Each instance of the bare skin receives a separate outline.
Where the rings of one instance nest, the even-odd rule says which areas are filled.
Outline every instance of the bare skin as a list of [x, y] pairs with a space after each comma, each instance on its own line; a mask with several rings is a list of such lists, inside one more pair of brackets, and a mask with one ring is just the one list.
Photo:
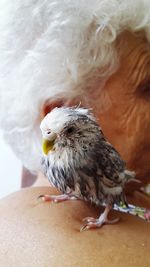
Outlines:
[[150, 227], [148, 223], [134, 216], [113, 211], [110, 212], [109, 217], [111, 220], [117, 217], [121, 218], [120, 222], [113, 225], [106, 225], [99, 229], [80, 232], [81, 220], [88, 215], [97, 218], [101, 209], [93, 207], [82, 201], [69, 201], [57, 204], [37, 202], [37, 197], [41, 194], [46, 194], [51, 195], [60, 194], [55, 189], [48, 187], [32, 187], [18, 192], [8, 196], [0, 201], [0, 265], [4, 267], [14, 267], [18, 266], [23, 267], [50, 267], [58, 267], [63, 266], [68, 267], [72, 266], [85, 267], [97, 267], [101, 266], [110, 267], [124, 267], [128, 266], [145, 267], [150, 266], [150, 260], [149, 256], [150, 246], [149, 238], [150, 234]]

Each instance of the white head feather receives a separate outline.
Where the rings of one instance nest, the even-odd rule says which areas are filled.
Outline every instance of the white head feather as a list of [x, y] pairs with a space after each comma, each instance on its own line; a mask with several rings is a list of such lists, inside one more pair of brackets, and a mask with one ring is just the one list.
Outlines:
[[65, 124], [72, 120], [76, 118], [78, 118], [79, 115], [85, 115], [88, 117], [93, 119], [94, 121], [94, 118], [88, 109], [82, 108], [72, 108], [63, 107], [59, 108], [55, 108], [49, 113], [48, 113], [42, 121], [40, 127], [41, 130], [43, 134], [48, 130], [50, 130], [55, 133], [59, 133], [63, 128]]

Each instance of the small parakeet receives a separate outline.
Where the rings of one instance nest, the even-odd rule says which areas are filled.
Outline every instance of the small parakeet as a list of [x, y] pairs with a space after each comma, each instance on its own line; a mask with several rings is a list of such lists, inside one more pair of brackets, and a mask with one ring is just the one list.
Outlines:
[[101, 128], [97, 122], [91, 110], [78, 107], [63, 107], [59, 108], [55, 108], [49, 113], [45, 117], [42, 121], [40, 126], [43, 137], [43, 142], [42, 146], [43, 150], [43, 156], [42, 163], [45, 173], [51, 184], [60, 190], [64, 195], [57, 196], [41, 195], [42, 199], [58, 202], [71, 199], [81, 199], [97, 205], [105, 205], [105, 209], [98, 219], [89, 217], [85, 218], [81, 230], [100, 227], [105, 223], [114, 223], [118, 221], [118, 218], [110, 221], [107, 216], [109, 212], [115, 204], [126, 203], [124, 195], [124, 188], [126, 183], [134, 179], [135, 173], [126, 169], [125, 163], [117, 151], [105, 138]]

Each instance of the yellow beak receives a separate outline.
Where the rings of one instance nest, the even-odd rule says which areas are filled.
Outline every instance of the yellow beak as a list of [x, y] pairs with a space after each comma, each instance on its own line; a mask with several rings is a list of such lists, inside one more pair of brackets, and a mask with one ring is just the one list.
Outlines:
[[53, 151], [54, 149], [54, 147], [55, 139], [51, 140], [43, 139], [42, 144], [42, 149], [44, 154], [47, 155], [49, 151]]

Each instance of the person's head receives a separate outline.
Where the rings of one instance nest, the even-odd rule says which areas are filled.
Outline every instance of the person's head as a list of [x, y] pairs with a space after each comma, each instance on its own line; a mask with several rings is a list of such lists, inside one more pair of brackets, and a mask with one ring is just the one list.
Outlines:
[[21, 159], [26, 167], [36, 171], [40, 169], [41, 137], [39, 126], [44, 115], [56, 106], [81, 104], [83, 106], [92, 108], [95, 115], [99, 120], [102, 128], [106, 136], [119, 151], [128, 164], [142, 178], [150, 173], [149, 161], [150, 157], [149, 152], [150, 142], [148, 136], [148, 131], [150, 132], [149, 116], [150, 116], [149, 92], [150, 72], [150, 4], [149, 0], [141, 1], [128, 0], [124, 1], [115, 0], [93, 1], [88, 0], [72, 1], [53, 0], [47, 1], [15, 1], [11, 2], [6, 0], [0, 4], [0, 104], [0, 121], [8, 143], [12, 146], [15, 152]]

